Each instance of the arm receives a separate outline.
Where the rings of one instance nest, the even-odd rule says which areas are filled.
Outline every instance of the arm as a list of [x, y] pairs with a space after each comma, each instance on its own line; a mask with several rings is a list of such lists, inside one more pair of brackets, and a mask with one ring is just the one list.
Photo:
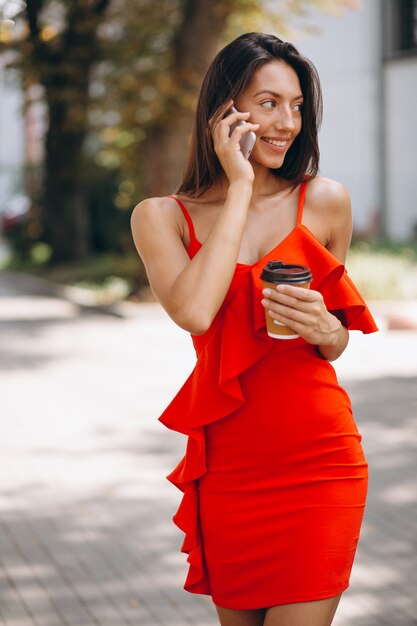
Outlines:
[[237, 127], [229, 139], [229, 126], [238, 119], [247, 119], [247, 114], [235, 113], [222, 120], [223, 113], [230, 107], [230, 102], [223, 107], [212, 124], [212, 131], [215, 150], [229, 182], [226, 200], [206, 241], [194, 258], [190, 261], [181, 239], [177, 216], [178, 210], [173, 211], [174, 200], [166, 198], [147, 199], [136, 206], [132, 214], [131, 224], [134, 242], [145, 266], [151, 288], [167, 312], [178, 325], [194, 334], [202, 334], [209, 328], [223, 301], [231, 282], [238, 257], [251, 197], [254, 175], [252, 167], [239, 150], [238, 144], [242, 134], [257, 129], [256, 125], [248, 124]]
[[172, 319], [181, 327], [194, 334], [202, 334], [207, 330], [224, 300], [235, 270], [252, 190], [251, 184], [232, 184], [228, 189], [226, 201], [205, 243], [195, 256], [190, 260], [182, 242], [176, 221], [176, 214], [172, 216], [173, 200], [158, 198], [145, 200], [134, 208], [131, 222], [133, 236], [137, 250], [143, 261], [152, 291]]
[[[331, 312], [326, 309], [323, 298], [320, 292], [314, 290], [302, 289], [288, 285], [280, 285], [274, 290], [263, 290], [264, 297], [262, 304], [268, 309], [272, 317], [286, 324], [292, 328], [309, 343], [316, 345], [321, 356], [330, 361], [336, 360], [344, 351], [349, 341], [349, 333], [340, 320], [343, 316], [338, 312]], [[351, 237], [352, 229], [351, 207], [349, 194], [345, 187], [333, 181], [311, 181], [316, 182], [316, 186], [311, 191], [309, 201], [324, 222], [328, 224], [328, 238], [327, 249], [344, 264]]]

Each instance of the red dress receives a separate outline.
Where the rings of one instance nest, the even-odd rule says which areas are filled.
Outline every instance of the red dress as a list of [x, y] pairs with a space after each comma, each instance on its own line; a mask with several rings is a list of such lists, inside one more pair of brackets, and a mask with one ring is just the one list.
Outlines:
[[[361, 444], [361, 437], [354, 420], [348, 395], [339, 384], [332, 364], [320, 357], [316, 347], [299, 338], [284, 341], [267, 336], [261, 290], [260, 272], [266, 262], [273, 259], [310, 266], [313, 276], [311, 288], [322, 292], [328, 310], [343, 310], [347, 327], [369, 333], [377, 330], [374, 320], [343, 266], [301, 222], [306, 185], [302, 183], [296, 225], [287, 237], [254, 265], [238, 264], [224, 301], [206, 334], [192, 337], [197, 355], [196, 367], [159, 419], [165, 426], [188, 436], [186, 455], [167, 478], [185, 494], [173, 521], [185, 534], [182, 551], [188, 554], [189, 571], [184, 588], [191, 593], [209, 594], [218, 606], [235, 609], [253, 609], [295, 602], [317, 600], [337, 595], [347, 588], [366, 502], [368, 471]], [[201, 247], [195, 236], [193, 225], [184, 205], [177, 198], [190, 227], [189, 257], [193, 257]]]

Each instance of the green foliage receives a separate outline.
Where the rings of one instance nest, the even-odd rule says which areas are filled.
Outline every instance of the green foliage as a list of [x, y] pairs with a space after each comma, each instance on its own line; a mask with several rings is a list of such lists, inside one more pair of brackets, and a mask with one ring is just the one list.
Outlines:
[[133, 250], [133, 245], [130, 230], [130, 215], [135, 203], [133, 199], [135, 188], [132, 182], [122, 179], [119, 170], [101, 167], [92, 161], [85, 163], [84, 172], [84, 181], [83, 186], [86, 199], [90, 226], [90, 240], [92, 249], [96, 253], [113, 252], [120, 253]]
[[[307, 26], [310, 9], [332, 10], [356, 7], [354, 0], [219, 0], [207, 3], [184, 0], [90, 0], [39, 0], [27, 3], [27, 12], [20, 15], [15, 33], [0, 39], [0, 51], [14, 51], [13, 66], [19, 68], [24, 86], [35, 83], [43, 85], [43, 96], [54, 124], [62, 124], [53, 137], [66, 137], [56, 149], [58, 153], [68, 150], [68, 137], [88, 137], [84, 144], [84, 159], [86, 163], [80, 185], [87, 201], [87, 209], [90, 219], [90, 242], [93, 253], [109, 250], [121, 252], [131, 249], [129, 221], [130, 210], [143, 196], [143, 181], [148, 159], [144, 149], [146, 140], [158, 130], [169, 131], [177, 118], [193, 112], [204, 68], [189, 70], [181, 62], [181, 41], [197, 11], [211, 11], [224, 18], [224, 28], [217, 35], [219, 49], [227, 41], [245, 31], [262, 30], [273, 32], [284, 38], [290, 34], [289, 28], [295, 18]], [[44, 242], [45, 230], [32, 228], [16, 234], [16, 246], [22, 256], [38, 264], [48, 256], [43, 248], [33, 248], [35, 241]]]
[[362, 294], [367, 299], [417, 299], [417, 246], [381, 243], [372, 245], [365, 242], [357, 242], [350, 249], [347, 262], [347, 268], [353, 280]]
[[[111, 5], [106, 22], [101, 30], [101, 44], [105, 61], [96, 65], [92, 82], [93, 97], [90, 112], [91, 131], [98, 137], [100, 145], [96, 157], [99, 163], [117, 164], [125, 175], [135, 184], [140, 196], [140, 171], [145, 167], [146, 157], [141, 150], [147, 137], [152, 135], [156, 129], [171, 127], [179, 114], [194, 112], [202, 74], [184, 70], [174, 65], [175, 41], [181, 35], [188, 3], [184, 0], [159, 0], [152, 2], [145, 1], [130, 3], [126, 0]], [[335, 12], [357, 7], [355, 0], [221, 0], [217, 0], [217, 9], [226, 15], [224, 32], [218, 41], [218, 49], [243, 32], [258, 31], [272, 32], [283, 38], [308, 30], [311, 9]], [[296, 29], [293, 24], [295, 17], [298, 24]]]

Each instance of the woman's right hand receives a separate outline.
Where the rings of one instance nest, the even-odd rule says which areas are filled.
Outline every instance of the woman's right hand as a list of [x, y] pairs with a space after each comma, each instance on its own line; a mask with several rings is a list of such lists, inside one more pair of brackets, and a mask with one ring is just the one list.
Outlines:
[[224, 118], [225, 113], [230, 109], [233, 104], [233, 100], [230, 100], [221, 107], [209, 121], [210, 128], [213, 139], [214, 150], [221, 164], [230, 184], [237, 182], [246, 182], [253, 183], [254, 177], [254, 172], [249, 160], [244, 157], [240, 148], [239, 141], [244, 134], [252, 131], [256, 132], [259, 128], [259, 124], [246, 123], [236, 127], [230, 137], [230, 126], [237, 121], [242, 120], [246, 122], [250, 114], [249, 112], [241, 112], [231, 113]]

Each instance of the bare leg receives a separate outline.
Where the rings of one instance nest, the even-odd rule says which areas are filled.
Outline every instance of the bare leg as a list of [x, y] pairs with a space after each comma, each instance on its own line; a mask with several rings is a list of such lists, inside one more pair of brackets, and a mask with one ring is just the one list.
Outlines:
[[270, 607], [266, 611], [266, 615], [262, 626], [331, 626], [335, 613], [341, 597], [341, 593], [337, 596], [322, 600], [307, 602], [301, 602]]
[[215, 605], [220, 621], [221, 626], [263, 626], [266, 609], [242, 610], [237, 610], [220, 607]]

